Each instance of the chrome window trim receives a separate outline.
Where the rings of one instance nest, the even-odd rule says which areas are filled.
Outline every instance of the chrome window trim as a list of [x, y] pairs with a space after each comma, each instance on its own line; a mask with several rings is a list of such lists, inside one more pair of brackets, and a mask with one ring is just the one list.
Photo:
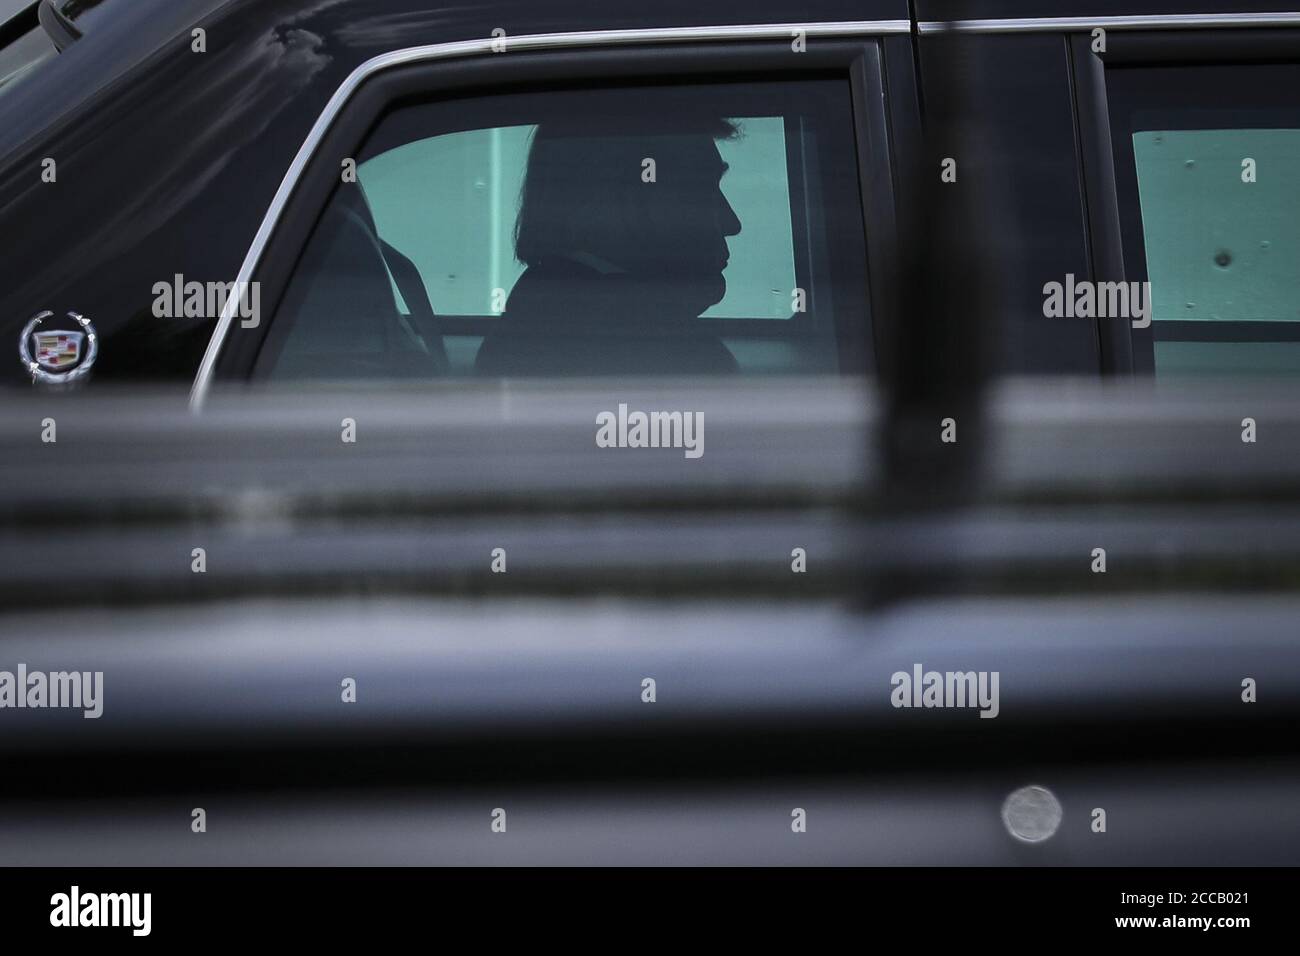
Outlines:
[[918, 33], [923, 34], [948, 33], [996, 33], [1089, 31], [1098, 27], [1109, 30], [1176, 29], [1195, 29], [1300, 26], [1300, 12], [1255, 13], [1192, 14], [1163, 14], [1122, 16], [977, 19], [946, 21], [926, 21], [918, 23]]
[[[761, 24], [589, 31], [511, 36], [504, 37], [507, 51], [529, 51], [641, 44], [734, 40], [789, 39], [799, 30], [809, 37], [841, 37], [909, 34], [912, 28], [909, 20], [876, 20], [811, 23]], [[490, 54], [496, 38], [486, 37], [400, 49], [379, 55], [359, 65], [334, 92], [288, 168], [262, 220], [239, 271], [237, 283], [249, 283], [289, 199], [307, 165], [328, 130], [362, 82], [378, 72], [411, 63]], [[212, 334], [190, 392], [190, 409], [199, 411], [210, 388], [217, 361], [238, 307], [238, 297], [230, 297]]]

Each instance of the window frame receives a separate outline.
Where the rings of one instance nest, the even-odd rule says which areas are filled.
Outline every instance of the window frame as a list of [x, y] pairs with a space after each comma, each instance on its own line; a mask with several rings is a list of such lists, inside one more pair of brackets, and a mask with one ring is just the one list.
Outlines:
[[[337, 91], [281, 186], [287, 193], [279, 210], [273, 202], [239, 278], [261, 283], [262, 322], [247, 329], [231, 316], [222, 316], [191, 391], [191, 407], [199, 408], [212, 381], [247, 381], [294, 268], [339, 179], [339, 160], [357, 149], [386, 110], [397, 101], [431, 94], [518, 93], [559, 84], [596, 83], [614, 78], [622, 82], [672, 82], [694, 77], [716, 82], [757, 74], [769, 79], [827, 74], [842, 77], [849, 85], [856, 158], [865, 253], [866, 300], [872, 315], [883, 315], [894, 270], [889, 268], [897, 242], [893, 190], [894, 172], [883, 81], [882, 35], [903, 32], [905, 25], [886, 21], [877, 24], [823, 25], [829, 36], [818, 36], [818, 25], [807, 25], [809, 41], [805, 53], [792, 53], [787, 27], [735, 28], [782, 39], [728, 39], [513, 51], [498, 55], [469, 56], [483, 51], [478, 41], [462, 43], [466, 55], [404, 61], [403, 54], [420, 54], [421, 49], [385, 54], [352, 90], [347, 83]], [[877, 337], [867, 316], [860, 332], [871, 346]], [[865, 349], [874, 366], [874, 348]]]

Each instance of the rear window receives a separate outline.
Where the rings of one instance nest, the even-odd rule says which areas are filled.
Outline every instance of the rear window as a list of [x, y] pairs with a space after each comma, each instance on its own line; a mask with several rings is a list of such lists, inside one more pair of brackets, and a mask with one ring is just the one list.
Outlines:
[[1300, 129], [1196, 129], [1143, 131], [1132, 134], [1154, 321], [1158, 332], [1170, 323], [1186, 323], [1183, 336], [1155, 339], [1155, 364], [1161, 373], [1221, 372], [1300, 375], [1300, 341], [1287, 340], [1300, 321], [1300, 196], [1294, 185], [1300, 175]]
[[1270, 378], [1300, 378], [1300, 194], [1295, 189], [1300, 163], [1300, 67], [1292, 62], [1125, 68], [1106, 72], [1126, 275], [1130, 281], [1149, 281], [1150, 327], [1132, 333], [1134, 368], [1164, 378], [1215, 376]]

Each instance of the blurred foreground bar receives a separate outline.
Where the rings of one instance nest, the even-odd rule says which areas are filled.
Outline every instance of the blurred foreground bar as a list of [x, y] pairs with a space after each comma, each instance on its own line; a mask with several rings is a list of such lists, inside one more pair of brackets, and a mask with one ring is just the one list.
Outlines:
[[[626, 593], [761, 593], [778, 598], [838, 595], [857, 600], [865, 593], [862, 575], [907, 577], [925, 591], [1096, 590], [1103, 576], [1089, 574], [1091, 549], [1106, 547], [1111, 564], [1106, 589], [1288, 587], [1300, 578], [1300, 407], [1288, 387], [1193, 388], [1058, 380], [1007, 382], [989, 392], [982, 480], [959, 510], [898, 509], [884, 489], [879, 466], [865, 450], [878, 446], [880, 401], [865, 383], [825, 380], [662, 386], [640, 392], [611, 386], [516, 385], [361, 394], [219, 394], [203, 415], [192, 415], [177, 394], [34, 397], [0, 408], [1, 604], [30, 608], [33, 590], [52, 580], [76, 582], [59, 590], [62, 604], [292, 591]], [[704, 455], [688, 460], [681, 449], [606, 449], [595, 446], [596, 416], [622, 403], [633, 409], [702, 412]], [[509, 574], [490, 574], [490, 553], [498, 546], [509, 551]], [[207, 573], [191, 573], [191, 550], [207, 551]], [[808, 573], [790, 572], [794, 548], [806, 550]], [[1257, 421], [1258, 441], [1242, 442], [1242, 419]], [[57, 420], [57, 443], [40, 440], [46, 417]], [[341, 441], [343, 419], [356, 421], [356, 443]]]

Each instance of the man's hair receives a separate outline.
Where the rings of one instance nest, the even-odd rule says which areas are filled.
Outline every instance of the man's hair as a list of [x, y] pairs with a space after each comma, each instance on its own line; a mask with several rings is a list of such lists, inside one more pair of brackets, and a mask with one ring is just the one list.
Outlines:
[[597, 121], [571, 120], [542, 123], [533, 133], [514, 232], [515, 256], [523, 264], [533, 266], [548, 257], [584, 251], [602, 255], [643, 239], [638, 230], [648, 208], [657, 199], [641, 180], [642, 162], [674, 140], [703, 137], [719, 141], [736, 139], [741, 132], [732, 121], [716, 116], [680, 116]]

